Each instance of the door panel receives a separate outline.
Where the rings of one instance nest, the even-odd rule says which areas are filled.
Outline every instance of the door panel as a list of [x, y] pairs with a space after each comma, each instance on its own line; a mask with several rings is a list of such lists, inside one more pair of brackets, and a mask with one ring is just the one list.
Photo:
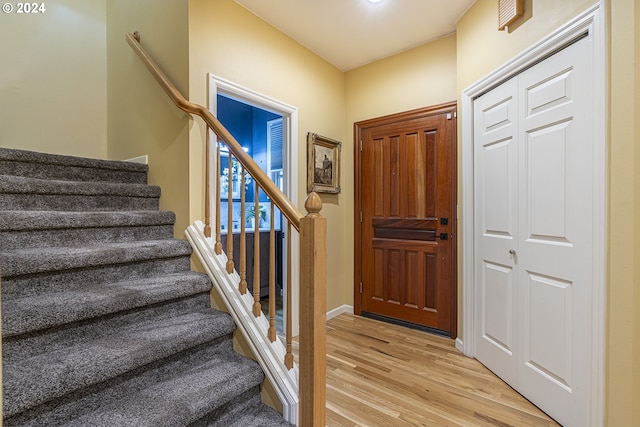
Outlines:
[[360, 247], [362, 292], [360, 300], [361, 311], [453, 333], [453, 265], [454, 189], [455, 121], [451, 115], [441, 113], [363, 128], [361, 134], [362, 145], [360, 168], [360, 203], [362, 214]]
[[506, 357], [512, 357], [514, 350], [514, 338], [515, 326], [512, 321], [513, 315], [513, 298], [514, 284], [513, 271], [512, 267], [495, 264], [485, 261], [483, 270], [482, 305], [483, 317], [481, 327], [483, 340], [488, 341], [491, 345], [504, 352]]
[[594, 139], [589, 130], [593, 105], [590, 54], [591, 39], [586, 37], [521, 74], [519, 84], [521, 111], [521, 136], [524, 149], [520, 159], [520, 221], [519, 278], [524, 288], [519, 306], [522, 316], [519, 326], [519, 334], [522, 344], [518, 376], [518, 390], [564, 425], [587, 425], [588, 402], [589, 337], [590, 308], [592, 280], [587, 267], [591, 265], [593, 193], [592, 169]]
[[529, 293], [527, 300], [530, 323], [530, 327], [527, 334], [529, 338], [524, 347], [524, 363], [530, 370], [556, 384], [566, 391], [571, 392], [572, 385], [571, 370], [573, 357], [571, 344], [573, 331], [572, 322], [574, 298], [572, 294], [573, 288], [571, 282], [528, 273], [527, 285]]
[[484, 206], [484, 234], [488, 237], [513, 239], [514, 235], [513, 228], [513, 192], [514, 184], [511, 170], [502, 166], [508, 165], [516, 150], [512, 137], [502, 141], [490, 142], [484, 145], [480, 154], [485, 167], [485, 181], [483, 199], [487, 201]]
[[568, 182], [566, 163], [568, 146], [565, 133], [571, 122], [565, 122], [558, 124], [541, 128], [531, 132], [526, 135], [527, 158], [526, 175], [528, 202], [529, 209], [527, 221], [528, 227], [527, 239], [534, 239], [540, 242], [561, 242], [568, 243], [567, 228], [571, 226], [567, 222], [567, 186]]
[[516, 140], [517, 104], [513, 94], [517, 89], [517, 81], [510, 80], [474, 102], [474, 121], [476, 125], [474, 136], [474, 153], [476, 208], [475, 237], [477, 292], [475, 315], [477, 342], [476, 357], [514, 388], [517, 378], [517, 311], [518, 301], [517, 274], [514, 270], [514, 257], [509, 251], [517, 251], [518, 165], [519, 148]]

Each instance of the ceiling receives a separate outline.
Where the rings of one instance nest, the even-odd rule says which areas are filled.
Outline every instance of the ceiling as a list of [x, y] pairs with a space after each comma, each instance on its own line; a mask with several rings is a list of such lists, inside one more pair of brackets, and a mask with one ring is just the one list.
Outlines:
[[477, 0], [383, 0], [374, 5], [367, 0], [234, 0], [239, 4], [297, 41], [343, 71], [347, 71], [418, 46], [455, 32], [457, 21]]

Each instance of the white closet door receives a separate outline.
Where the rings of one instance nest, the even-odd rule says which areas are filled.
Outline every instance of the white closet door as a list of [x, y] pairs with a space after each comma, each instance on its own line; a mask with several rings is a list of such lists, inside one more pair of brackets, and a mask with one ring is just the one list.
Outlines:
[[517, 326], [518, 302], [517, 275], [514, 269], [514, 258], [510, 251], [517, 251], [518, 179], [517, 108], [516, 96], [517, 79], [512, 79], [476, 100], [474, 104], [474, 153], [476, 212], [475, 222], [476, 278], [475, 322], [476, 328], [476, 358], [512, 386], [516, 387], [517, 359]]
[[592, 298], [591, 255], [593, 218], [593, 136], [590, 131], [593, 105], [591, 43], [590, 38], [584, 38], [521, 74], [518, 79], [519, 113], [519, 249], [518, 253], [519, 315], [518, 336], [519, 340], [518, 391], [565, 426], [587, 426], [588, 398], [586, 394], [589, 364], [589, 322]]
[[593, 198], [594, 183], [592, 178], [594, 138], [590, 132], [593, 107], [591, 38], [585, 37], [548, 58], [474, 101], [474, 148], [476, 256], [476, 358], [539, 407], [565, 426], [587, 425], [590, 335], [589, 331], [593, 284], [590, 276], [593, 217]]

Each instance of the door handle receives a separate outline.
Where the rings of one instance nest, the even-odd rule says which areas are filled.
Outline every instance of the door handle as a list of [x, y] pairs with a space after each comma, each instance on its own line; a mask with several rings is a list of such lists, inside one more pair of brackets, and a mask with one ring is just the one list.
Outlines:
[[516, 251], [514, 249], [510, 249], [509, 252], [510, 255], [514, 256], [516, 255]]

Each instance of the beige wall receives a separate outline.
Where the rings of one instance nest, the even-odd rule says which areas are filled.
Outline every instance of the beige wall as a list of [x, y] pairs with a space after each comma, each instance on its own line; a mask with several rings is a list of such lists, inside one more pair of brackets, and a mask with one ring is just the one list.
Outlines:
[[107, 158], [107, 148], [106, 99], [107, 95], [106, 74], [106, 0], [60, 0], [53, 2], [45, 2], [46, 12], [41, 14], [0, 14], [0, 146], [63, 154], [100, 158]]
[[597, 2], [596, 0], [526, 0], [528, 11], [523, 19], [515, 23], [512, 27], [518, 26], [510, 31], [497, 31], [497, 2], [490, 0], [477, 0], [473, 7], [458, 21], [457, 31], [458, 94], [465, 88], [505, 63], [542, 38]]
[[348, 262], [343, 273], [344, 304], [354, 305], [353, 279], [354, 239], [354, 152], [353, 139], [355, 122], [456, 100], [456, 38], [453, 34], [435, 41], [402, 53], [350, 71], [346, 72], [346, 103], [345, 142], [342, 153], [343, 165], [343, 196], [347, 201], [342, 220], [347, 231], [343, 236], [341, 255]]
[[[207, 73], [211, 73], [262, 94], [296, 107], [299, 115], [298, 150], [298, 206], [302, 211], [306, 194], [306, 132], [313, 132], [345, 142], [346, 146], [343, 151], [349, 150], [349, 135], [344, 134], [345, 101], [344, 74], [314, 54], [252, 14], [231, 0], [191, 0], [189, 10], [190, 50], [190, 92], [192, 101], [207, 106]], [[344, 283], [344, 271], [350, 268], [351, 260], [343, 257], [343, 236], [348, 233], [343, 219], [345, 210], [353, 202], [343, 193], [339, 195], [322, 196], [324, 206], [322, 212], [329, 222], [328, 244], [331, 249], [328, 258], [328, 309], [345, 304], [345, 287], [351, 287], [351, 281]], [[191, 157], [193, 165], [202, 160], [204, 133], [199, 120], [198, 126], [194, 126], [191, 133]], [[191, 168], [192, 191], [201, 195], [202, 168]], [[202, 203], [194, 199], [191, 206], [192, 219], [201, 219], [203, 210]], [[343, 181], [350, 170], [347, 165], [342, 174]]]
[[108, 27], [108, 155], [110, 159], [127, 159], [148, 154], [149, 164], [149, 183], [162, 186], [160, 208], [175, 211], [177, 218], [175, 229], [176, 237], [183, 238], [184, 231], [189, 224], [189, 129], [190, 123], [189, 117], [174, 106], [125, 41], [125, 34], [137, 30], [141, 33], [143, 46], [184, 95], [188, 97], [189, 83], [188, 16], [188, 0], [109, 0], [107, 5]]
[[638, 120], [640, 112], [640, 8], [634, 3], [633, 27], [634, 31], [634, 56], [635, 60], [633, 92], [635, 96], [632, 112], [634, 118], [630, 121], [635, 123], [634, 134], [631, 140], [635, 151], [634, 178], [634, 209], [633, 218], [635, 218], [634, 231], [635, 248], [634, 252], [634, 261], [635, 269], [632, 281], [635, 285], [633, 290], [634, 294], [633, 311], [634, 315], [633, 330], [633, 358], [636, 362], [632, 371], [633, 383], [632, 387], [634, 403], [633, 408], [634, 413], [631, 424], [640, 426], [640, 384], [640, 367], [636, 361], [640, 361], [640, 290], [637, 286], [640, 281], [640, 262], [636, 262], [640, 254], [640, 148], [640, 120]]
[[638, 285], [640, 281], [638, 262], [640, 242], [640, 230], [638, 221], [640, 205], [640, 164], [638, 123], [640, 114], [638, 96], [640, 75], [637, 67], [640, 24], [634, 18], [638, 16], [640, 7], [635, 0], [612, 0], [610, 4], [610, 111], [609, 220], [609, 270], [608, 297], [608, 347], [607, 396], [609, 425], [640, 425], [640, 367], [638, 354], [640, 343], [640, 310]]
[[346, 72], [347, 132], [353, 135], [353, 123], [359, 121], [456, 100], [456, 35], [452, 34], [438, 40], [362, 67]]
[[[609, 91], [611, 111], [609, 146], [609, 198], [607, 308], [606, 391], [606, 426], [626, 426], [639, 425], [638, 401], [640, 394], [638, 355], [640, 343], [639, 298], [634, 288], [640, 277], [637, 261], [640, 238], [638, 231], [638, 196], [640, 185], [638, 144], [638, 72], [633, 66], [638, 60], [638, 20], [638, 7], [633, 0], [610, 0], [611, 8], [605, 10], [609, 16], [610, 84]], [[458, 73], [458, 93], [593, 4], [594, 0], [538, 0], [526, 3], [533, 8], [530, 17], [517, 24], [518, 28], [511, 32], [496, 32], [497, 2], [489, 0], [479, 0], [458, 23], [457, 31]]]

